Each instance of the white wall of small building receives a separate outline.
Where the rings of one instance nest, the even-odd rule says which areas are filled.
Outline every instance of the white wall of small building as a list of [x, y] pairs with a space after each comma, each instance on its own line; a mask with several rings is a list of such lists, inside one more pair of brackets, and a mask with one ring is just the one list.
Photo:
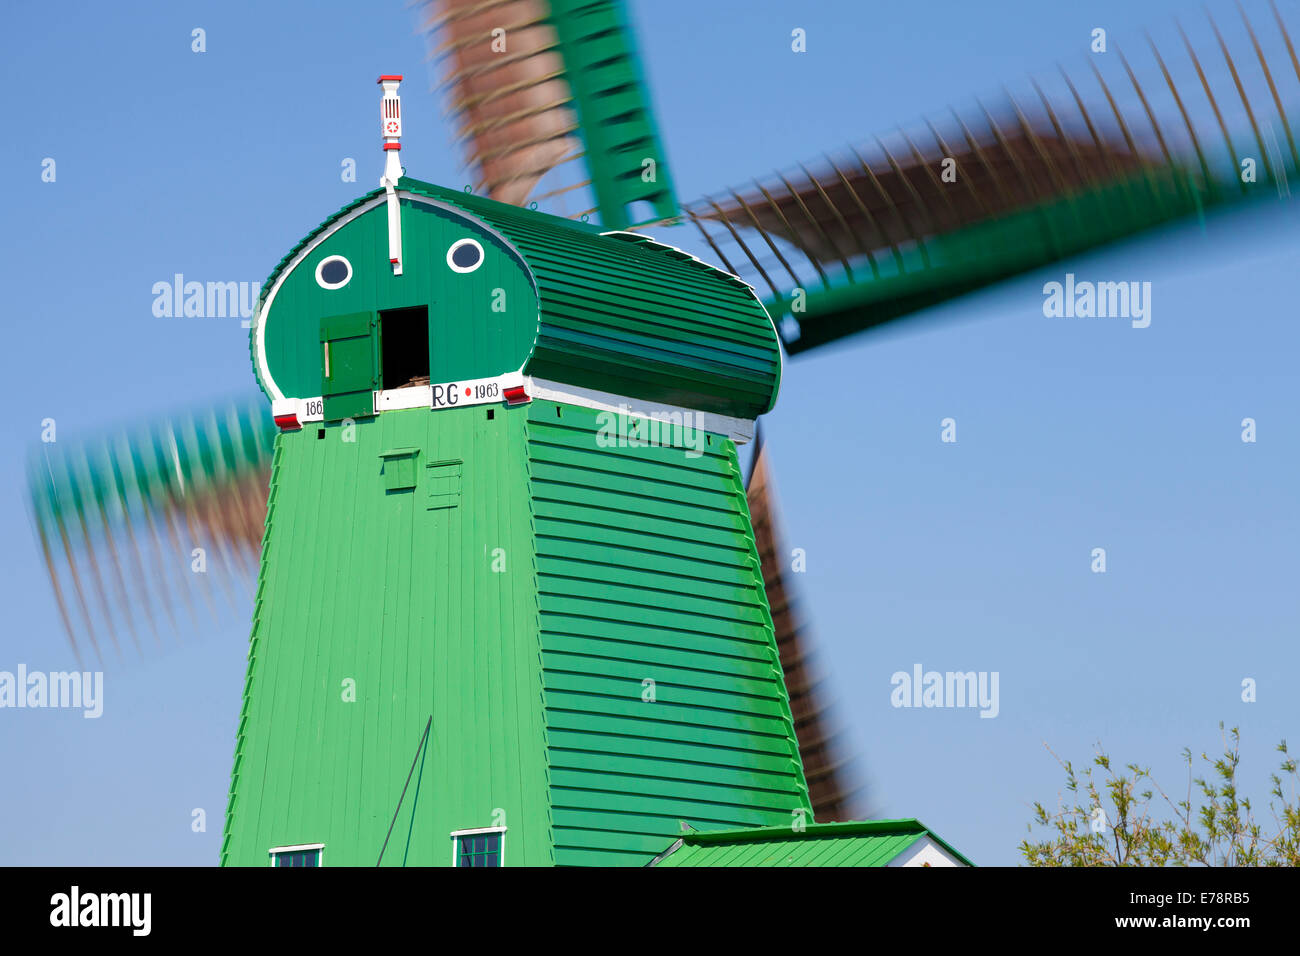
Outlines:
[[887, 864], [890, 867], [917, 867], [922, 866], [941, 867], [957, 867], [966, 865], [927, 835], [920, 838]]

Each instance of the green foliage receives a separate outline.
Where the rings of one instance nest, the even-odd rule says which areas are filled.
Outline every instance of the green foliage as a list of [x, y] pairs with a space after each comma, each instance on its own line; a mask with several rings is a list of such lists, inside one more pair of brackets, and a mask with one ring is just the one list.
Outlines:
[[[1257, 823], [1250, 799], [1239, 794], [1237, 779], [1240, 752], [1238, 727], [1226, 732], [1220, 722], [1223, 755], [1212, 759], [1202, 752], [1201, 759], [1211, 770], [1203, 777], [1193, 777], [1193, 755], [1185, 748], [1182, 755], [1189, 771], [1186, 798], [1175, 801], [1166, 794], [1146, 768], [1131, 763], [1118, 773], [1107, 754], [1099, 748], [1092, 765], [1079, 774], [1071, 763], [1057, 758], [1066, 772], [1068, 797], [1061, 799], [1054, 814], [1035, 801], [1030, 829], [1045, 828], [1051, 835], [1041, 841], [1023, 840], [1019, 849], [1030, 866], [1300, 866], [1300, 805], [1297, 801], [1297, 760], [1289, 755], [1285, 740], [1279, 744], [1281, 774], [1271, 773], [1270, 827]], [[1109, 807], [1103, 806], [1102, 792], [1109, 798]]]

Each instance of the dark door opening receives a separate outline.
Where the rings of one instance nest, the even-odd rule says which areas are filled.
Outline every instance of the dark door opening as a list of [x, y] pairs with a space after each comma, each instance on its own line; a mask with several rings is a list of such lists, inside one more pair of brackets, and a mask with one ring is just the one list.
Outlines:
[[429, 384], [430, 364], [428, 306], [380, 310], [381, 380], [383, 390]]

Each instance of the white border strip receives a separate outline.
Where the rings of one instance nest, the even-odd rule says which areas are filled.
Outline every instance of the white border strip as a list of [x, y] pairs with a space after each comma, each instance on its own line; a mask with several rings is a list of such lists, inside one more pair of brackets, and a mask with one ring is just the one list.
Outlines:
[[272, 412], [273, 418], [293, 414], [300, 424], [323, 421], [323, 397], [316, 397], [307, 399], [281, 398], [272, 400]]
[[431, 402], [431, 386], [423, 385], [376, 391], [374, 395], [374, 406], [376, 413], [390, 410], [429, 407]]

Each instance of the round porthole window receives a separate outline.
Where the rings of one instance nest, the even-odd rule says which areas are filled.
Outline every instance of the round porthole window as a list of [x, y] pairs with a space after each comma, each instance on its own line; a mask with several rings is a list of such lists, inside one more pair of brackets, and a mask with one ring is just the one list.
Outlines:
[[337, 289], [347, 284], [352, 275], [352, 269], [349, 262], [344, 257], [335, 255], [326, 258], [317, 265], [315, 276], [317, 283], [324, 289]]
[[462, 239], [452, 244], [447, 253], [447, 264], [454, 272], [467, 273], [474, 271], [481, 265], [484, 259], [484, 252], [482, 247], [475, 239]]

